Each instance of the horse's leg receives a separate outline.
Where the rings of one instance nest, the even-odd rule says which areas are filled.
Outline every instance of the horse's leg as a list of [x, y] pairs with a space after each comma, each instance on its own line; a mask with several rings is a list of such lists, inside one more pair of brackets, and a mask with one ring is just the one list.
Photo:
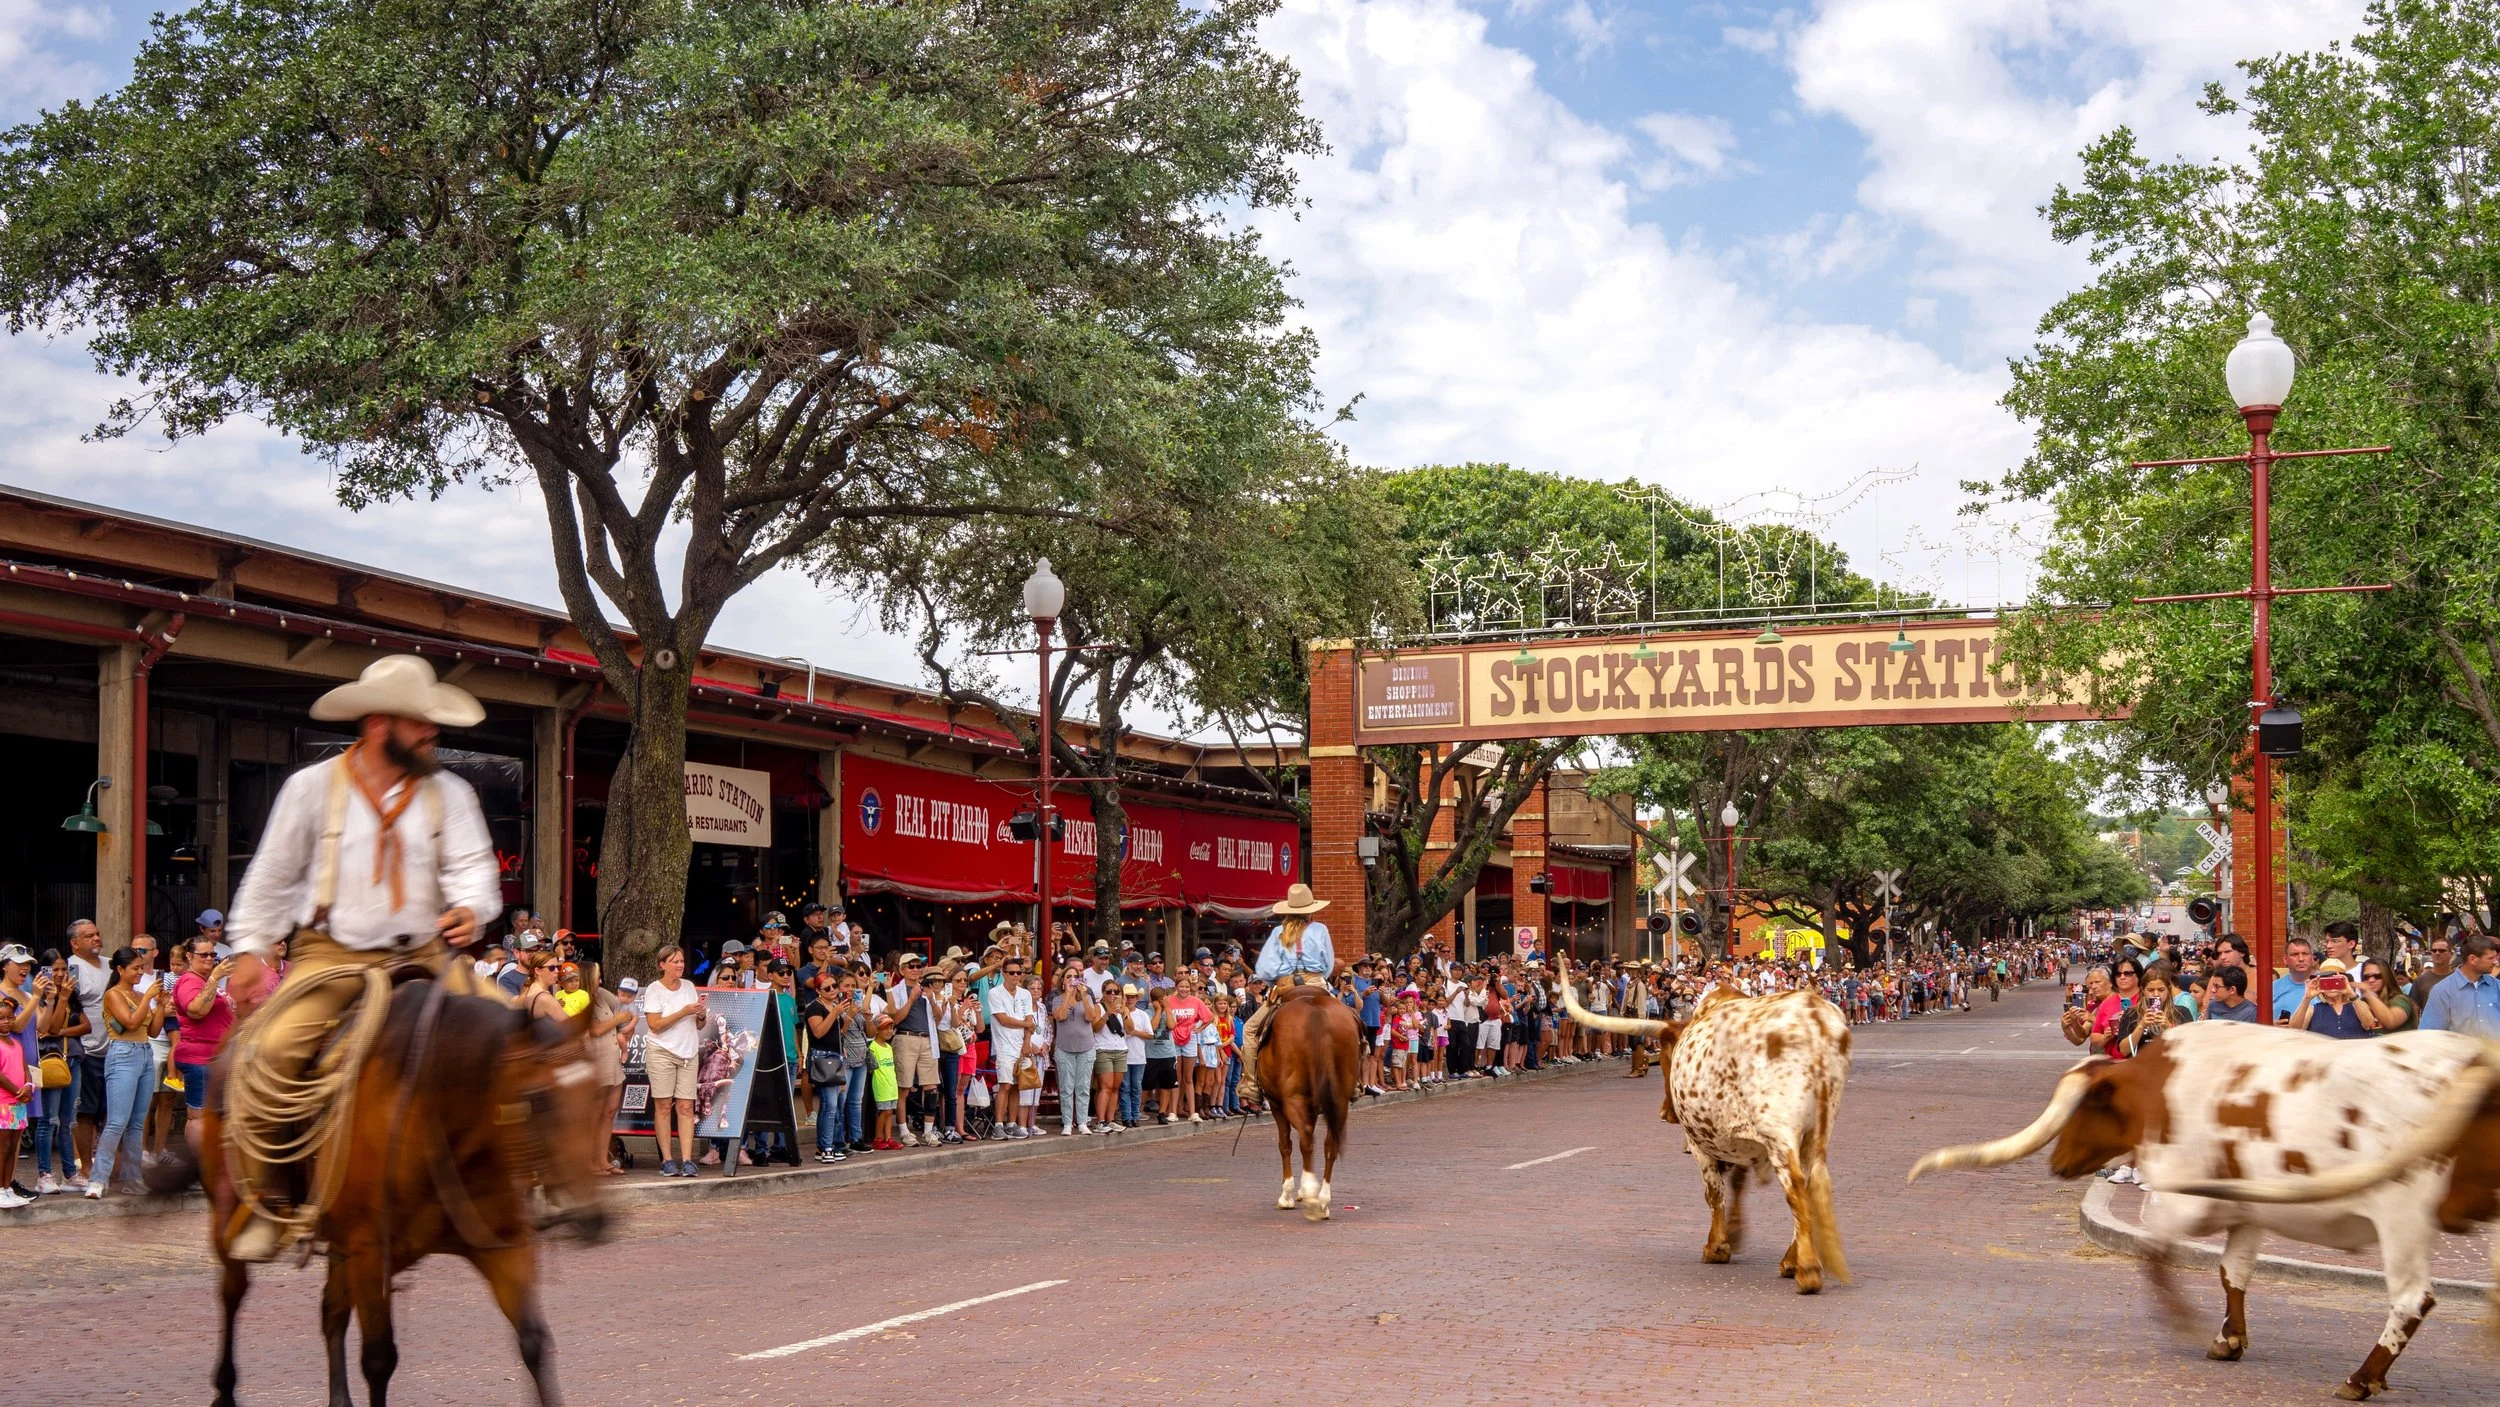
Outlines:
[[342, 1266], [361, 1332], [361, 1369], [367, 1384], [370, 1407], [386, 1407], [389, 1377], [395, 1370], [398, 1355], [391, 1318], [391, 1275], [384, 1251], [359, 1247], [349, 1252]]
[[541, 1407], [555, 1407], [559, 1397], [552, 1369], [552, 1339], [535, 1297], [535, 1247], [525, 1245], [493, 1251], [473, 1253], [469, 1259], [488, 1283], [499, 1308], [514, 1329], [518, 1351], [533, 1380]]
[[1282, 1174], [1282, 1189], [1275, 1206], [1281, 1210], [1292, 1210], [1296, 1203], [1296, 1181], [1293, 1164], [1293, 1125], [1287, 1114], [1286, 1103], [1270, 1090], [1265, 1096], [1269, 1113], [1274, 1123], [1278, 1141]]
[[327, 1359], [330, 1407], [354, 1407], [348, 1384], [345, 1340], [350, 1317], [354, 1307], [349, 1270], [343, 1257], [333, 1256], [329, 1259], [323, 1290], [321, 1324]]
[[1307, 1220], [1316, 1222], [1326, 1218], [1327, 1210], [1322, 1194], [1322, 1182], [1316, 1169], [1321, 1162], [1314, 1099], [1306, 1096], [1288, 1106], [1300, 1148], [1301, 1171], [1299, 1176], [1296, 1203]]
[[1320, 1190], [1320, 1220], [1331, 1218], [1333, 1205], [1333, 1170], [1343, 1144], [1346, 1119], [1346, 1100], [1340, 1099], [1331, 1101], [1325, 1117], [1326, 1143]]
[[220, 1356], [212, 1378], [215, 1389], [214, 1407], [236, 1407], [235, 1388], [238, 1378], [234, 1357], [235, 1326], [240, 1307], [249, 1289], [249, 1271], [245, 1263], [221, 1259], [219, 1284], [221, 1307]]

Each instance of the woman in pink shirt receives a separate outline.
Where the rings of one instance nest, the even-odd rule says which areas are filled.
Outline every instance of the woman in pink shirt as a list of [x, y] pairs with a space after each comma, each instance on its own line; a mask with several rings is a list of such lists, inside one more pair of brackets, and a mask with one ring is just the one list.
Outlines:
[[200, 1123], [195, 1114], [205, 1105], [210, 1067], [237, 1018], [230, 998], [224, 990], [233, 962], [216, 958], [214, 938], [205, 936], [192, 939], [185, 952], [185, 968], [175, 984], [175, 1005], [180, 1025], [171, 1055], [183, 1081], [183, 1099], [195, 1116], [185, 1121], [185, 1131], [196, 1147]]

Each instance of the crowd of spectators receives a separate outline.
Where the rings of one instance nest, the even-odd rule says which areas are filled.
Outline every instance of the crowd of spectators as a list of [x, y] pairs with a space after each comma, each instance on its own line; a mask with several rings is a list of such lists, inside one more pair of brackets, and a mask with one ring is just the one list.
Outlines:
[[[691, 1176], [704, 1166], [804, 1154], [761, 1135], [739, 1143], [696, 1136], [697, 1063], [709, 989], [765, 989], [790, 999], [799, 1123], [819, 1162], [975, 1139], [1105, 1136], [1144, 1126], [1241, 1118], [1239, 1053], [1245, 1025], [1266, 995], [1238, 944], [1208, 944], [1179, 964], [1126, 943], [1082, 942], [1070, 925], [1054, 925], [1046, 991], [1035, 936], [1019, 924], [999, 924], [981, 951], [883, 952], [835, 906], [807, 905], [796, 924], [770, 913], [753, 940], [667, 950], [651, 983], [602, 983], [593, 947], [516, 910], [501, 941], [478, 951], [477, 968], [517, 1007], [547, 1019], [587, 1019], [594, 1070], [614, 1119], [633, 1063], [644, 1071], [663, 1175]], [[174, 1137], [193, 1137], [211, 1066], [234, 1024], [221, 914], [203, 912], [197, 933], [165, 954], [143, 933], [108, 956], [92, 922], [72, 927], [66, 953], [0, 946], [0, 1209], [56, 1193], [132, 1193]], [[1365, 1096], [1624, 1055], [1638, 1043], [1571, 1022], [1541, 954], [1459, 961], [1438, 937], [1403, 959], [1358, 954], [1331, 983], [1361, 1027]], [[1575, 970], [1576, 995], [1591, 1012], [1663, 1018], [1684, 1016], [1714, 986], [1756, 994], [1814, 986], [1860, 1021], [1904, 1019], [1969, 1003], [1971, 991], [2035, 976], [2047, 953], [1956, 952], [1907, 958], [1862, 972], [1793, 961], [1600, 962]], [[625, 1148], [613, 1142], [598, 1173], [622, 1172]]]

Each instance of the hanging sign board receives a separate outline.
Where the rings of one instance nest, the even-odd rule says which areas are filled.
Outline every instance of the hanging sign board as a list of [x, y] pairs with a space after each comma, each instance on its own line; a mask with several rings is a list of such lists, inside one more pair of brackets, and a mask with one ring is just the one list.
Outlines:
[[691, 761], [684, 764], [686, 814], [692, 838], [699, 843], [768, 847], [772, 844], [771, 773]]
[[1771, 645], [1744, 631], [1696, 632], [1421, 648], [1361, 659], [1355, 725], [1357, 743], [1488, 740], [1601, 734], [1864, 725], [2073, 720], [2101, 716], [2091, 708], [2036, 691], [1998, 661], [1996, 620], [1976, 618], [1795, 627]]

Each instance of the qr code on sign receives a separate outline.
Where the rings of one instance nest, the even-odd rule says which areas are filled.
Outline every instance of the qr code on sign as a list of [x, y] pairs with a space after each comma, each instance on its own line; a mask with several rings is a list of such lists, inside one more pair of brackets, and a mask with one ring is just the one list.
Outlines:
[[648, 1108], [650, 1089], [648, 1085], [636, 1085], [625, 1089], [620, 1107], [621, 1111], [641, 1112]]

